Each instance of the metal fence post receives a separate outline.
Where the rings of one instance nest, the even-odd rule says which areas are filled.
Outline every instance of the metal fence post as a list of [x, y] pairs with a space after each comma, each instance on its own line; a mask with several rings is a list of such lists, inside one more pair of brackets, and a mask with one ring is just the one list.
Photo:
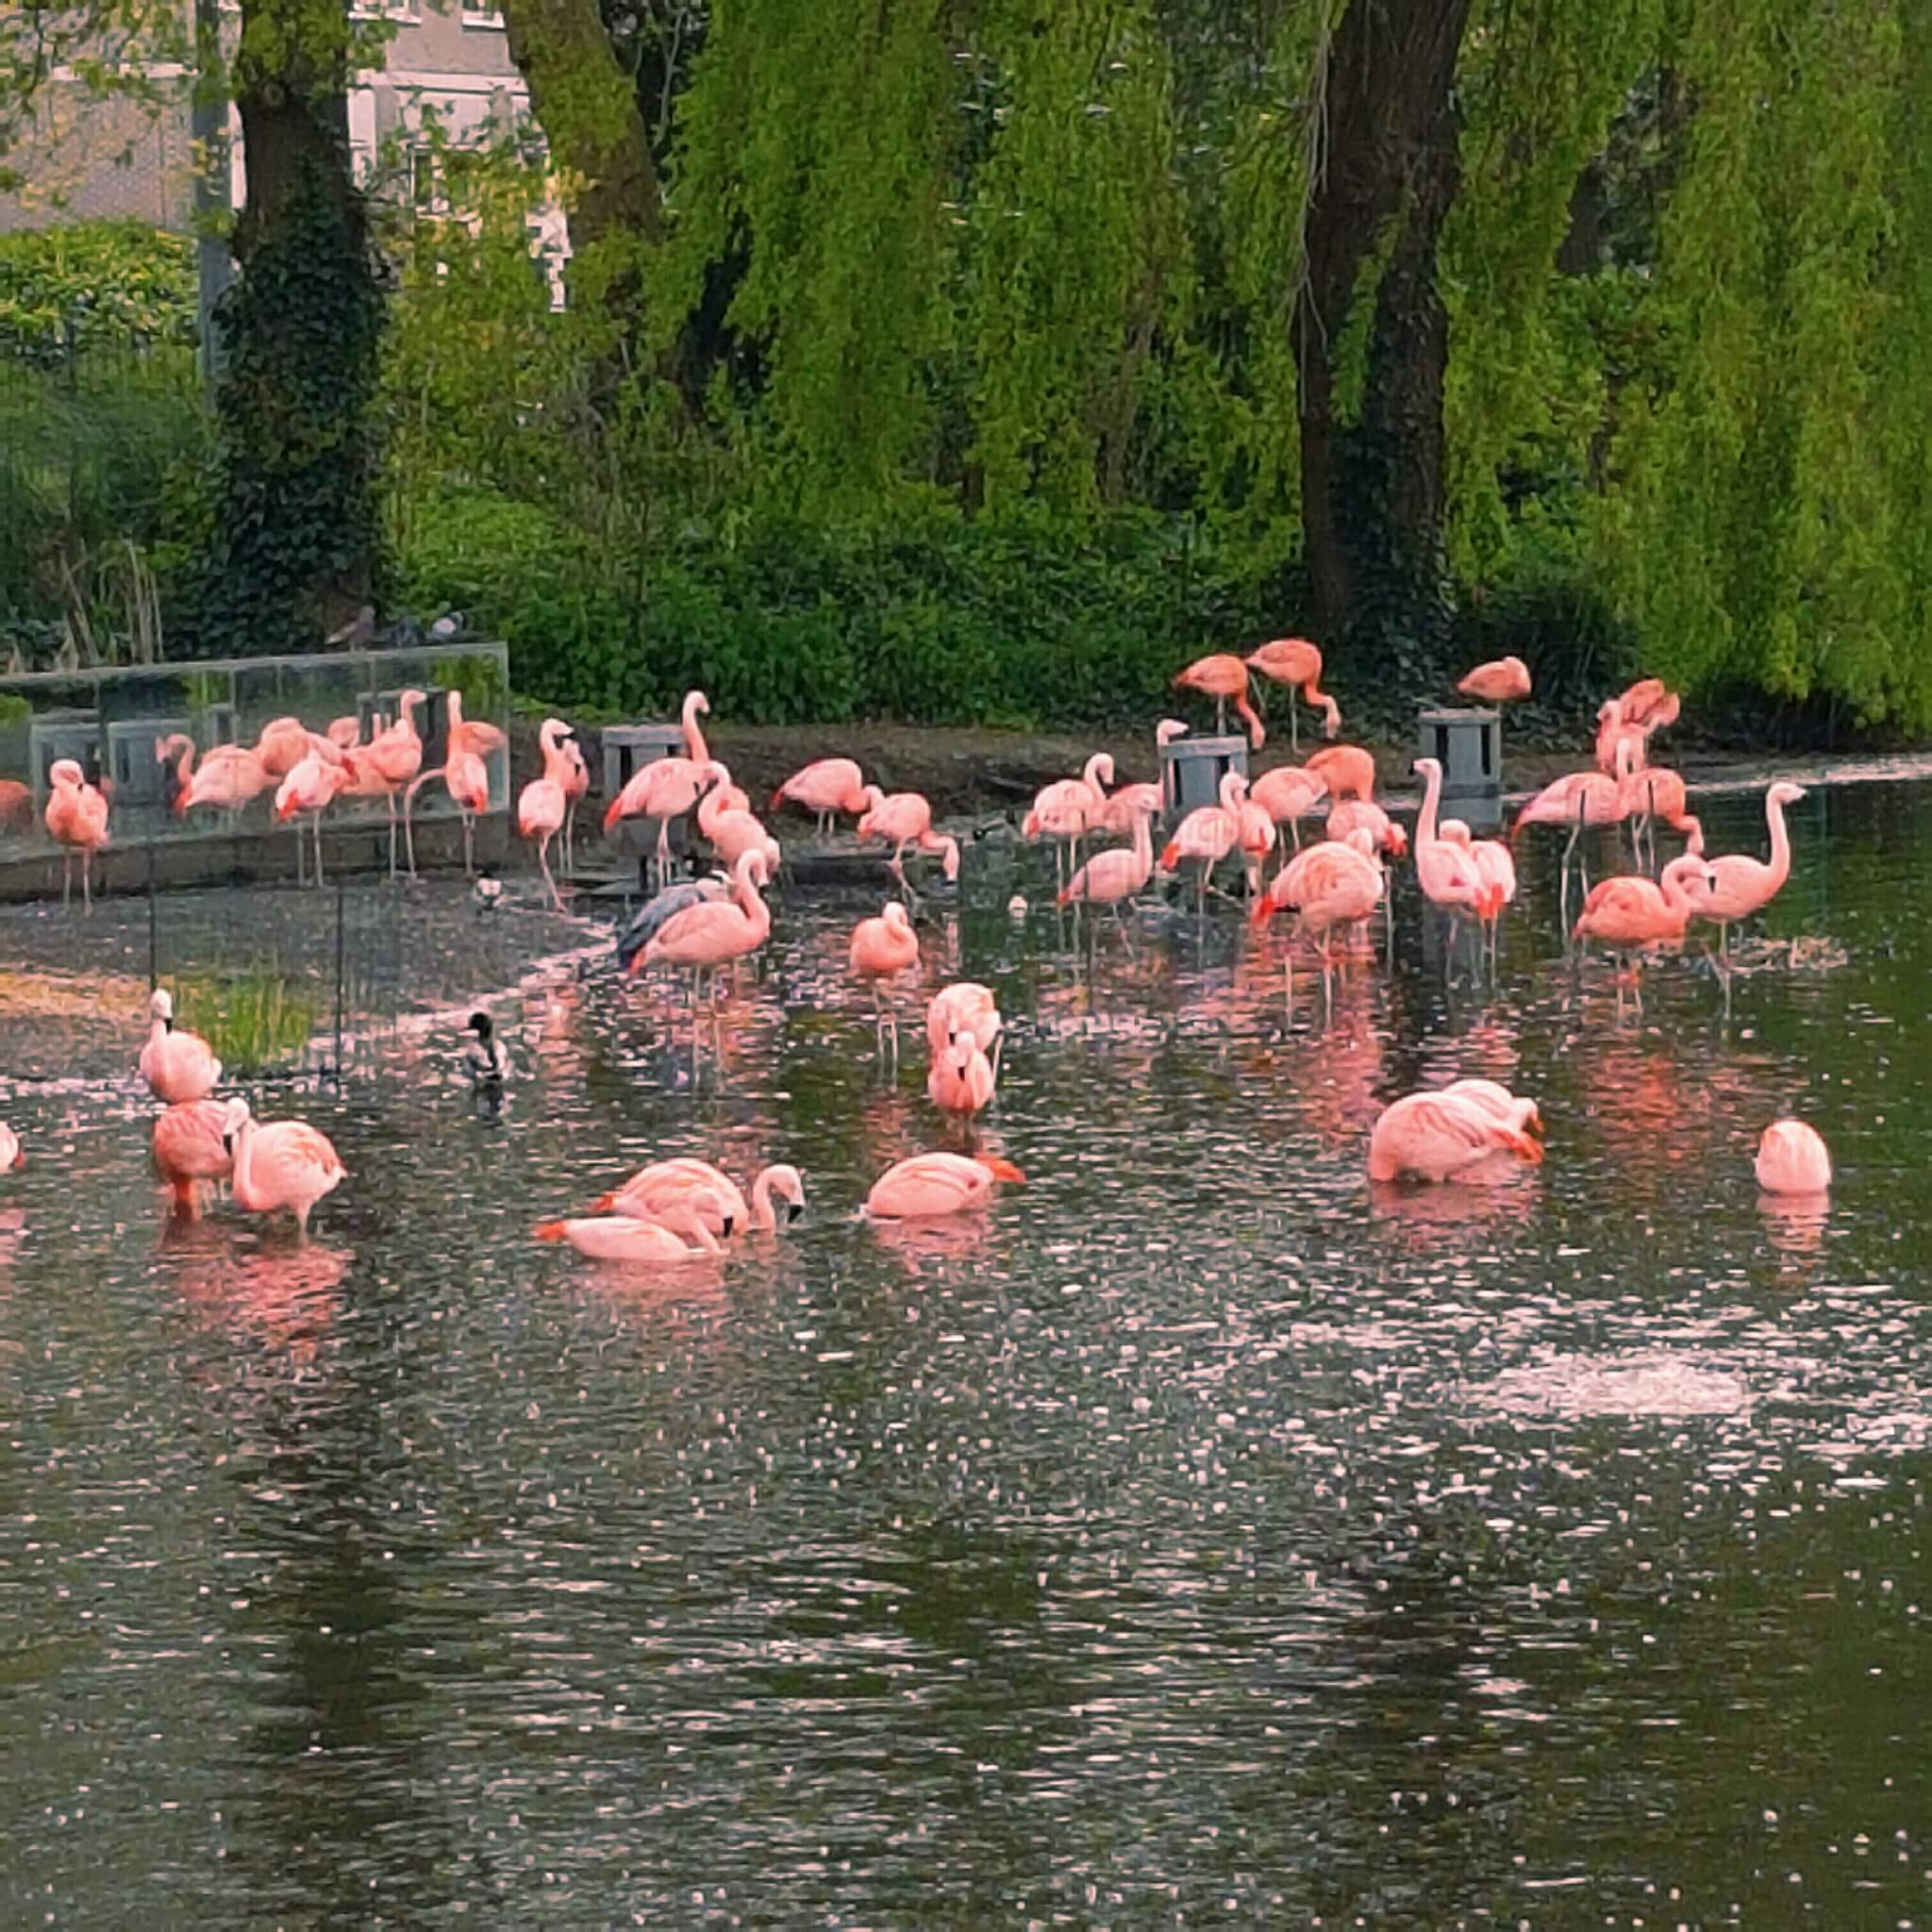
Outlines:
[[154, 839], [151, 832], [145, 842], [149, 975], [151, 992], [158, 987], [158, 920]]
[[345, 934], [345, 880], [339, 871], [336, 899], [335, 1000], [334, 1025], [334, 1075], [338, 1093], [341, 1091], [343, 1076], [343, 1020]]

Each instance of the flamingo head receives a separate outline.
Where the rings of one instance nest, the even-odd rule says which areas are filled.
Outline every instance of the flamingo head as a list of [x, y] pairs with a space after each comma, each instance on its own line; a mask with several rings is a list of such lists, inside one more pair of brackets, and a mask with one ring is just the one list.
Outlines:
[[943, 874], [948, 882], [956, 882], [958, 876], [960, 862], [960, 855], [958, 841], [950, 837], [946, 837], [941, 840]]
[[1023, 1172], [1013, 1163], [998, 1156], [982, 1154], [974, 1157], [975, 1161], [997, 1180], [1014, 1184], [1024, 1184], [1025, 1177]]
[[1114, 764], [1111, 756], [1104, 751], [1092, 755], [1085, 764], [1084, 778], [1090, 788], [1111, 787], [1115, 781]]
[[192, 740], [185, 734], [176, 732], [156, 739], [156, 756], [158, 764], [166, 764], [181, 751], [192, 752]]
[[1384, 848], [1391, 858], [1400, 858], [1406, 856], [1408, 850], [1407, 836], [1401, 826], [1391, 821], [1388, 825], [1382, 841]]
[[77, 786], [84, 782], [84, 774], [81, 765], [72, 758], [59, 758], [51, 765], [48, 774], [50, 783], [57, 787], [67, 785]]
[[1322, 701], [1324, 713], [1324, 736], [1331, 741], [1339, 737], [1341, 722], [1339, 703], [1332, 697], [1324, 697]]
[[225, 1104], [223, 1115], [222, 1131], [225, 1151], [232, 1155], [238, 1139], [252, 1118], [248, 1102], [243, 1097], [235, 1096]]
[[1465, 822], [1454, 818], [1442, 820], [1439, 824], [1438, 832], [1441, 839], [1457, 844], [1466, 849], [1472, 845], [1473, 841], [1471, 829]]
[[801, 1175], [797, 1168], [788, 1163], [779, 1163], [767, 1168], [762, 1176], [769, 1195], [786, 1203], [785, 1220], [794, 1224], [805, 1212], [805, 1193]]
[[682, 715], [687, 724], [697, 716], [709, 714], [710, 708], [708, 697], [702, 691], [694, 690], [687, 693], [682, 705]]
[[1807, 795], [1805, 788], [1790, 781], [1779, 781], [1772, 786], [1768, 794], [1768, 801], [1782, 808], [1804, 800]]
[[1441, 767], [1440, 761], [1430, 756], [1417, 758], [1413, 763], [1412, 772], [1425, 781], [1440, 780], [1441, 776]]
[[1219, 789], [1220, 803], [1224, 808], [1237, 809], [1242, 803], [1247, 795], [1248, 780], [1238, 771], [1230, 770], [1223, 774]]
[[741, 884], [748, 883], [761, 890], [769, 886], [770, 871], [766, 854], [761, 848], [755, 846], [749, 848], [741, 854], [734, 870], [734, 880]]
[[157, 988], [151, 996], [150, 1005], [151, 1017], [162, 1022], [171, 1028], [173, 1024], [173, 1003], [171, 994], [164, 989]]
[[1178, 737], [1186, 735], [1190, 727], [1184, 722], [1172, 719], [1163, 719], [1157, 726], [1155, 737], [1158, 747], [1163, 747]]
[[399, 721], [409, 724], [411, 730], [415, 728], [411, 708], [427, 703], [427, 693], [419, 689], [411, 688], [402, 691], [397, 696], [397, 716]]

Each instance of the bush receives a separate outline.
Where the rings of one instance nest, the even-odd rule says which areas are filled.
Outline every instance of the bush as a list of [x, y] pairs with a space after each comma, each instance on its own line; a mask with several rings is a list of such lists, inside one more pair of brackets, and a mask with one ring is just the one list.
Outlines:
[[64, 367], [76, 353], [169, 343], [192, 345], [196, 340], [197, 292], [194, 244], [192, 239], [130, 221], [97, 220], [0, 236], [0, 355], [45, 368]]

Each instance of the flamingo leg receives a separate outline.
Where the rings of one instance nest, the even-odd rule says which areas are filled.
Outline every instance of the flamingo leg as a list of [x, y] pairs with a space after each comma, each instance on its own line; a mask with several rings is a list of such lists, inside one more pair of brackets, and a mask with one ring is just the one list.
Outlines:
[[322, 832], [321, 824], [321, 810], [312, 813], [312, 824], [315, 852], [315, 884], [318, 889], [324, 885]]
[[462, 810], [460, 814], [465, 856], [465, 878], [474, 877], [473, 849], [474, 832], [474, 822], [472, 814], [467, 810]]
[[1291, 691], [1288, 701], [1291, 727], [1291, 756], [1298, 760], [1298, 708], [1293, 692]]
[[555, 909], [561, 912], [563, 908], [558, 887], [547, 862], [547, 851], [552, 834], [545, 833], [540, 841], [539, 849], [540, 868]]
[[91, 914], [91, 850], [84, 848], [81, 853], [80, 863], [83, 895], [84, 914]]
[[386, 790], [385, 794], [389, 819], [389, 837], [388, 874], [392, 882], [396, 875], [397, 838], [397, 819], [394, 794], [393, 790]]
[[413, 827], [411, 803], [409, 795], [406, 791], [403, 816], [407, 866], [409, 878], [414, 879], [417, 875], [413, 848]]
[[73, 877], [73, 866], [74, 860], [71, 849], [63, 849], [63, 908], [70, 907]]

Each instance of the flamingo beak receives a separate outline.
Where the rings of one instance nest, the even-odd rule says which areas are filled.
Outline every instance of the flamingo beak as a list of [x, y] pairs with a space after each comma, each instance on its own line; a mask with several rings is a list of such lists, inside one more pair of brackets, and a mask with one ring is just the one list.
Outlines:
[[788, 1224], [796, 1223], [802, 1218], [804, 1211], [803, 1204], [799, 1202], [788, 1202], [786, 1205]]
[[734, 1224], [734, 1218], [731, 1214], [727, 1213], [722, 1217], [722, 1233], [726, 1239], [731, 1236]]

